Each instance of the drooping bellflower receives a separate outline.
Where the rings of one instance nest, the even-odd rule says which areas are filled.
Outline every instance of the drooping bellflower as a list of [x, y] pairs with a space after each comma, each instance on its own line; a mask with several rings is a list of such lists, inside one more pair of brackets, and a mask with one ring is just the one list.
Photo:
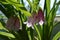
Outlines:
[[26, 23], [24, 24], [27, 24], [28, 27], [32, 27], [33, 29], [33, 25], [36, 23], [40, 23], [38, 24], [43, 25], [44, 21], [44, 15], [43, 11], [39, 9], [38, 12], [39, 13], [33, 13], [32, 16], [28, 17], [28, 19]]
[[13, 17], [15, 16], [11, 17], [7, 20], [7, 22], [6, 27], [10, 30], [14, 30], [12, 31], [16, 30], [19, 30], [20, 26], [20, 22], [18, 17]]
[[36, 23], [37, 15], [36, 14], [32, 14], [32, 16], [28, 17], [28, 18], [27, 22], [24, 22], [25, 25], [26, 23], [28, 27], [32, 27], [33, 29], [33, 25]]
[[44, 14], [42, 10], [40, 8], [38, 11], [38, 20], [40, 25], [43, 25], [44, 21]]

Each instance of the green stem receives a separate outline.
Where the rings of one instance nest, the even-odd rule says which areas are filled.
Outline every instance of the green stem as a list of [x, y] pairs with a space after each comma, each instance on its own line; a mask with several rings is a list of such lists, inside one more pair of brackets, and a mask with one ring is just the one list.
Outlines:
[[30, 33], [30, 31], [28, 31], [28, 34], [29, 40], [32, 40]]
[[38, 35], [39, 39], [40, 40], [41, 40], [41, 36], [39, 31], [37, 27], [34, 25], [34, 27]]
[[41, 37], [42, 39], [40, 40], [43, 40], [43, 32], [44, 34], [43, 30], [43, 26], [41, 25], [40, 24], [41, 30]]
[[26, 28], [29, 39], [29, 40], [33, 40], [32, 39], [30, 32], [30, 28], [29, 30], [27, 26]]

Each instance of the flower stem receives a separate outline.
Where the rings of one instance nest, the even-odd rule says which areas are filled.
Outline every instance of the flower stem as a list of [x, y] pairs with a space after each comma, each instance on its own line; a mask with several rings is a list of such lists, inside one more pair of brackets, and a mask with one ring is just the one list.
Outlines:
[[32, 40], [30, 33], [30, 31], [28, 31], [28, 34], [29, 40]]
[[35, 24], [34, 27], [38, 35], [39, 39], [40, 40], [41, 40], [41, 36], [39, 31], [37, 27], [36, 26]]
[[43, 34], [44, 34], [43, 30], [43, 26], [41, 25], [40, 24], [41, 30], [41, 40], [43, 40]]
[[30, 32], [30, 29], [28, 30], [27, 26], [26, 28], [29, 39], [29, 40], [33, 40], [32, 39]]

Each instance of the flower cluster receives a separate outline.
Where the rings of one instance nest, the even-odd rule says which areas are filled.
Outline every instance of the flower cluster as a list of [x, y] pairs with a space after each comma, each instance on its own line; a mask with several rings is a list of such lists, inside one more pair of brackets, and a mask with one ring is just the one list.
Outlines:
[[36, 23], [40, 23], [38, 24], [43, 25], [44, 21], [44, 14], [42, 10], [40, 9], [39, 8], [38, 13], [33, 13], [32, 16], [28, 17], [27, 23], [26, 21], [25, 24], [27, 24], [28, 27], [32, 27], [33, 29], [33, 25]]
[[[41, 25], [43, 25], [44, 21], [44, 14], [42, 10], [40, 9], [39, 8], [38, 13], [35, 13], [33, 12], [32, 16], [28, 17], [28, 18], [27, 22], [23, 22], [26, 24], [27, 24], [28, 27], [32, 27], [33, 29], [34, 24], [37, 23]], [[11, 30], [19, 30], [20, 26], [20, 22], [18, 18], [19, 17], [13, 17], [15, 16], [11, 17], [10, 17], [7, 22], [7, 28]]]

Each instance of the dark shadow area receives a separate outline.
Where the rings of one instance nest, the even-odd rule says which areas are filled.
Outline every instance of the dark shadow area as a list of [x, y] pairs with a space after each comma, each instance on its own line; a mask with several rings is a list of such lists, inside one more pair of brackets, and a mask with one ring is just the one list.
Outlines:
[[51, 38], [50, 39], [52, 40], [53, 36], [55, 36], [56, 33], [60, 32], [60, 23], [58, 23], [55, 27], [52, 32]]

